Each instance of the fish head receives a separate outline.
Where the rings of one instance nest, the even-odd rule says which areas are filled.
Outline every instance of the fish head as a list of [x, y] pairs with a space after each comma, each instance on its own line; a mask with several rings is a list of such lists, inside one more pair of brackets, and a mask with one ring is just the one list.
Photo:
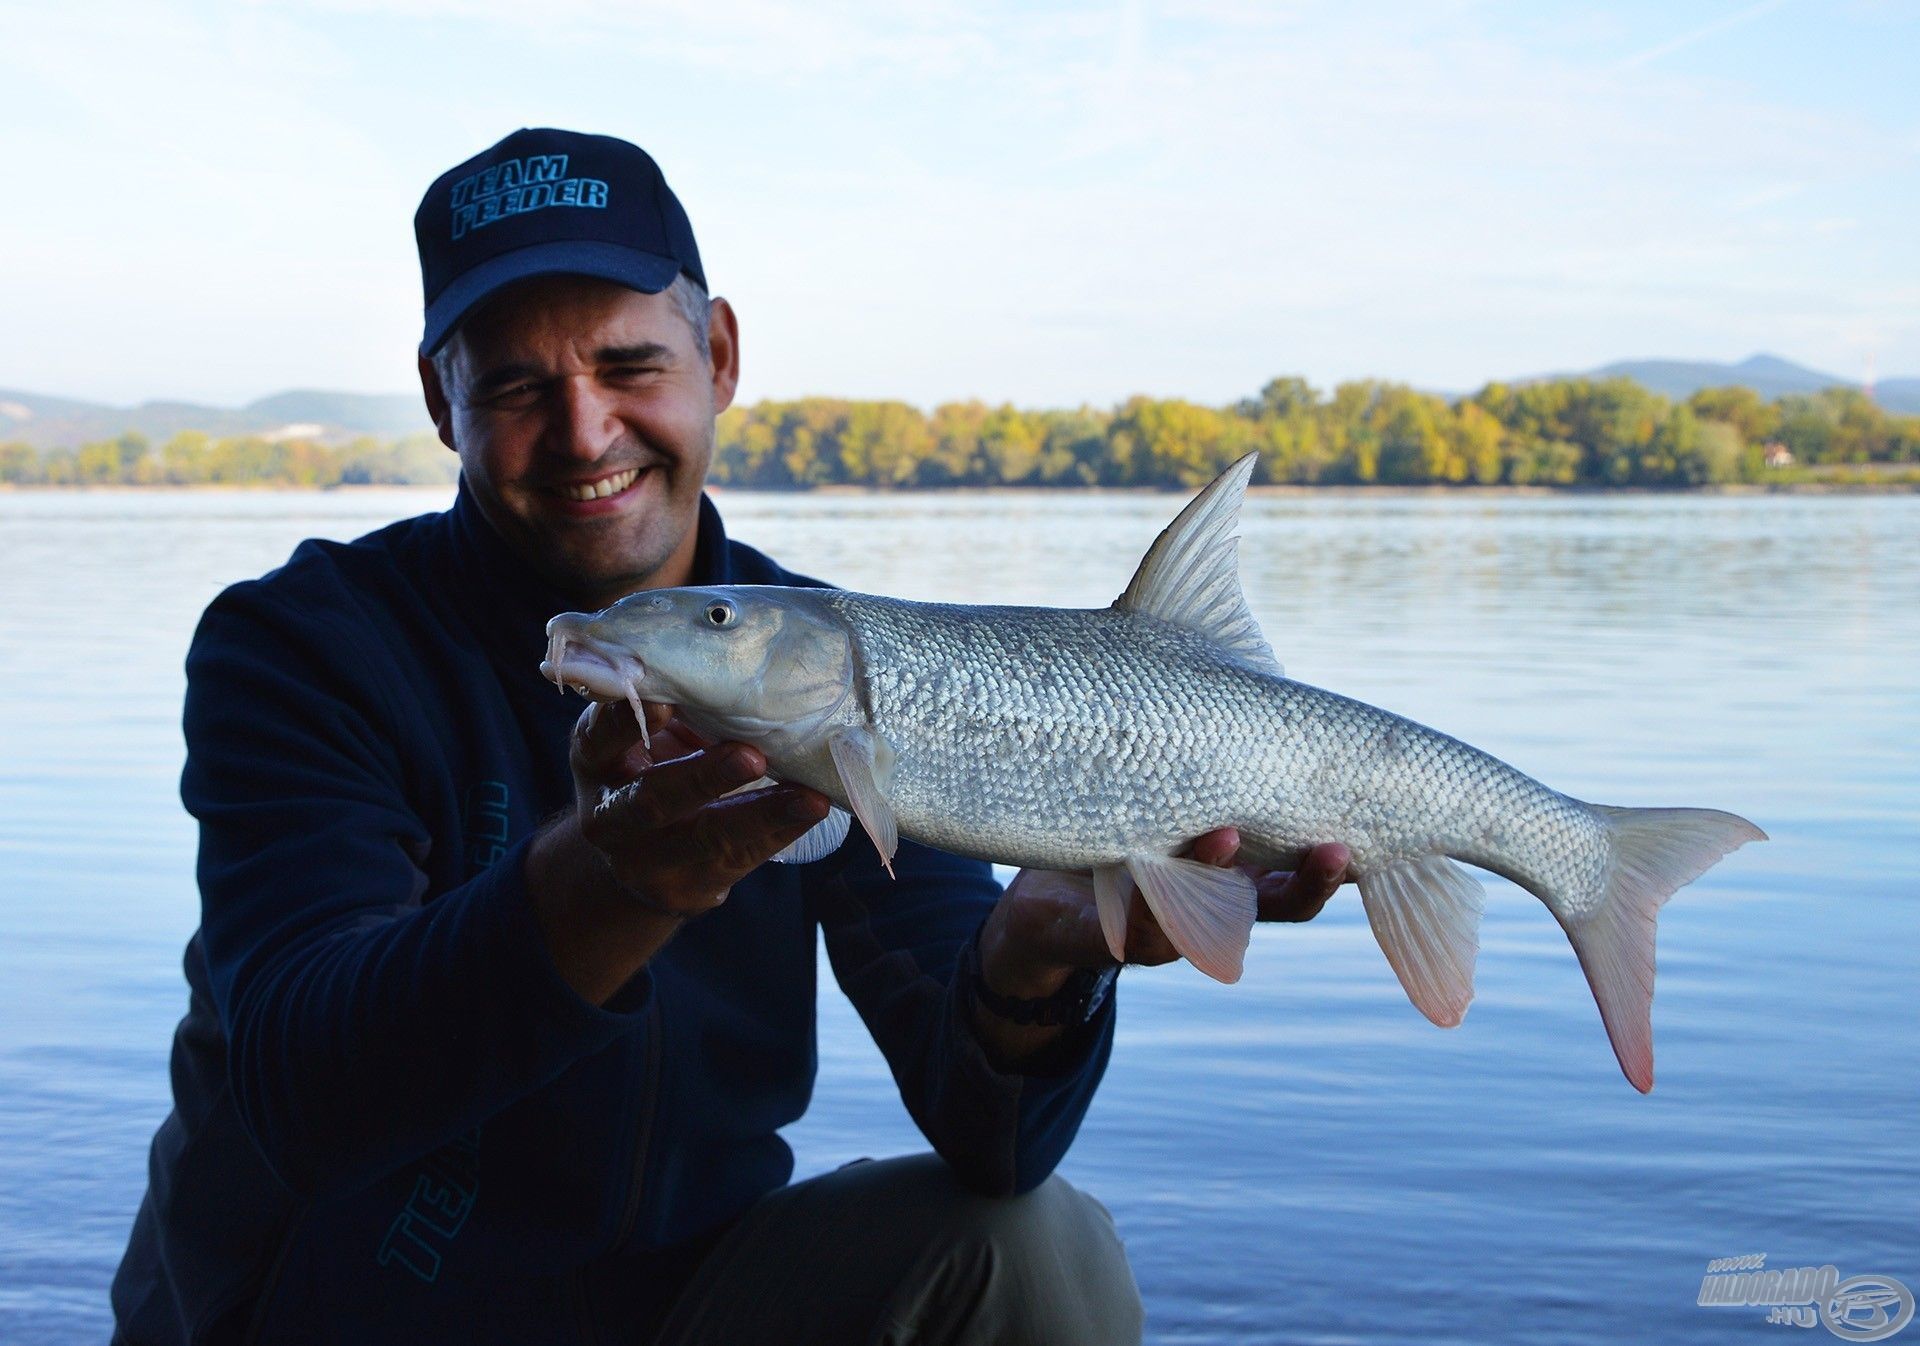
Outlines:
[[845, 702], [854, 681], [852, 646], [845, 628], [813, 591], [772, 586], [712, 586], [649, 590], [630, 595], [597, 614], [563, 613], [548, 623], [549, 648], [541, 672], [562, 687], [574, 686], [596, 701], [646, 701], [676, 705], [702, 733], [756, 743], [781, 729], [802, 733], [823, 723]]

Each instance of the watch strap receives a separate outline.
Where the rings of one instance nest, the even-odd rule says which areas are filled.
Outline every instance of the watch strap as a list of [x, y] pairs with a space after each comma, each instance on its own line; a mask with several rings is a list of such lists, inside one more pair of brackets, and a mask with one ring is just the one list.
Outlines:
[[978, 929], [963, 953], [962, 973], [976, 1002], [1000, 1018], [1025, 1026], [1080, 1027], [1093, 1020], [1108, 997], [1120, 965], [1099, 969], [1079, 969], [1068, 977], [1059, 990], [1046, 997], [1020, 998], [1001, 995], [987, 985], [982, 971], [979, 948], [980, 933]]

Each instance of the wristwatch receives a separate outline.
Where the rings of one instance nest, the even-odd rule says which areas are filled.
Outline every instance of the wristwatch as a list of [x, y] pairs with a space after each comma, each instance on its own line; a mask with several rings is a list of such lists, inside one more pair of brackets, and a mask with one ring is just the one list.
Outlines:
[[1098, 969], [1080, 969], [1071, 974], [1061, 988], [1049, 996], [1037, 998], [1018, 998], [1001, 995], [987, 986], [982, 970], [979, 947], [980, 932], [978, 928], [963, 952], [960, 973], [977, 1003], [1001, 1018], [1020, 1025], [1080, 1027], [1092, 1021], [1109, 998], [1120, 968], [1118, 964]]

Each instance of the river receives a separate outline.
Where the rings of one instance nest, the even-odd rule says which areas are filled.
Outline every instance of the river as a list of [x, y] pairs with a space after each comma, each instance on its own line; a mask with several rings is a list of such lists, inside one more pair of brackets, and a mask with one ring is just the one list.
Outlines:
[[[1766, 1341], [1765, 1309], [1697, 1306], [1709, 1259], [1765, 1253], [1768, 1265], [1920, 1278], [1920, 497], [1392, 495], [1326, 491], [1250, 500], [1241, 551], [1251, 601], [1289, 675], [1383, 705], [1485, 748], [1563, 791], [1607, 803], [1711, 805], [1754, 818], [1774, 839], [1738, 852], [1666, 906], [1660, 926], [1656, 1091], [1642, 1098], [1620, 1076], [1570, 948], [1538, 901], [1490, 875], [1476, 1002], [1459, 1030], [1433, 1029], [1399, 991], [1349, 888], [1313, 923], [1258, 931], [1241, 985], [1222, 988], [1184, 966], [1125, 973], [1114, 1064], [1062, 1172], [1113, 1208], [1149, 1309], [1149, 1340], [1169, 1343]], [[192, 826], [178, 806], [180, 665], [196, 614], [224, 583], [269, 569], [306, 535], [345, 537], [445, 502], [447, 491], [0, 493], [0, 1342], [104, 1341], [107, 1287], [144, 1185], [147, 1141], [168, 1108], [166, 1052], [186, 997], [178, 960], [196, 921]], [[1105, 605], [1180, 502], [1149, 494], [762, 495], [720, 495], [730, 531], [796, 568], [854, 588], [943, 600]], [[871, 1041], [823, 974], [818, 1096], [791, 1138], [803, 1176], [857, 1157], [921, 1147]]]

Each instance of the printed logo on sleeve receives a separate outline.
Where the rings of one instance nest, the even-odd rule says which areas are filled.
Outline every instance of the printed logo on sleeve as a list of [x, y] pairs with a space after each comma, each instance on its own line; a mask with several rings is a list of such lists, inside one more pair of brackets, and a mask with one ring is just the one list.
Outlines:
[[476, 873], [506, 857], [512, 836], [512, 817], [509, 804], [509, 786], [502, 780], [480, 780], [470, 788], [466, 797], [464, 820], [469, 864], [472, 872]]
[[608, 206], [609, 185], [601, 179], [567, 176], [569, 155], [533, 155], [520, 159], [510, 159], [455, 182], [451, 190], [452, 238], [457, 241], [470, 232], [515, 215], [556, 207], [603, 209]]
[[376, 1260], [382, 1267], [398, 1267], [429, 1283], [437, 1279], [451, 1242], [467, 1221], [479, 1193], [480, 1132], [477, 1127], [424, 1158], [415, 1166], [413, 1187], [408, 1202], [389, 1227], [377, 1251]]

